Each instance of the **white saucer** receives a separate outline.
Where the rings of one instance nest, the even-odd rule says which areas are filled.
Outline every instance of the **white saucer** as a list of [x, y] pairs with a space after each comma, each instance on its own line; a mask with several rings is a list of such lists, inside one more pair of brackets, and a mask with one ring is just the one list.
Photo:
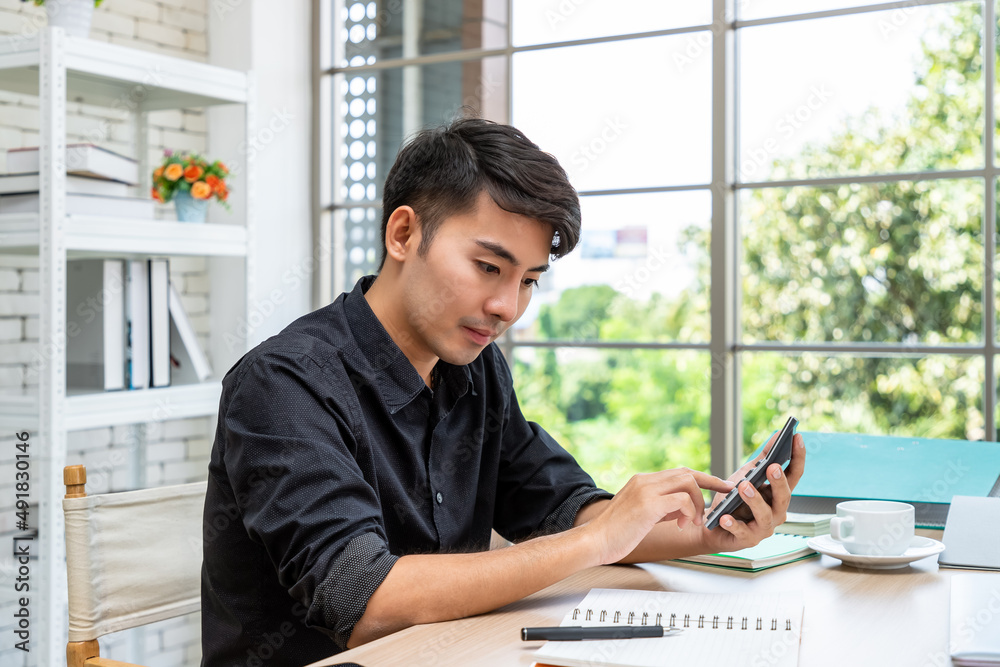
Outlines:
[[841, 560], [844, 564], [866, 569], [891, 569], [902, 568], [912, 562], [938, 554], [946, 548], [942, 542], [930, 538], [918, 536], [913, 537], [909, 547], [903, 554], [894, 556], [880, 555], [857, 555], [849, 553], [842, 544], [832, 539], [831, 535], [824, 535], [810, 538], [806, 544], [811, 548], [821, 553]]

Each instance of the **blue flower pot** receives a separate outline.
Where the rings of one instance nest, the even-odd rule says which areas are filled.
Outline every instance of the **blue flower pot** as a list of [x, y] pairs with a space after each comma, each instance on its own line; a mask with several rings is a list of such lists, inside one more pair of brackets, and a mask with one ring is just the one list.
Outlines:
[[177, 191], [174, 196], [175, 207], [178, 222], [205, 223], [207, 211], [209, 199], [196, 199], [192, 197], [189, 191]]

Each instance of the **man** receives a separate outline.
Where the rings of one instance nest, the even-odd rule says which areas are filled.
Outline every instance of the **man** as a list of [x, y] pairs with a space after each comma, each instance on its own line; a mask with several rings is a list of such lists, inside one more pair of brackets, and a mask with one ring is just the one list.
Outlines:
[[[720, 529], [705, 530], [702, 489], [727, 493], [733, 483], [683, 468], [635, 476], [615, 497], [595, 487], [591, 479], [549, 435], [521, 415], [507, 364], [493, 342], [522, 315], [550, 260], [570, 252], [579, 238], [580, 212], [577, 196], [558, 163], [512, 127], [466, 118], [446, 128], [421, 133], [401, 151], [386, 181], [383, 202], [383, 262], [377, 277], [367, 277], [328, 306], [303, 317], [247, 354], [225, 377], [206, 500], [203, 581], [203, 644], [205, 665], [302, 665], [409, 626], [485, 612], [521, 598], [586, 567], [736, 549], [755, 544], [783, 520], [791, 489], [803, 472], [804, 450], [799, 437], [787, 476], [775, 464], [769, 472], [769, 496], [740, 488], [752, 514], [744, 521], [725, 516]], [[489, 551], [491, 528], [516, 544]]]

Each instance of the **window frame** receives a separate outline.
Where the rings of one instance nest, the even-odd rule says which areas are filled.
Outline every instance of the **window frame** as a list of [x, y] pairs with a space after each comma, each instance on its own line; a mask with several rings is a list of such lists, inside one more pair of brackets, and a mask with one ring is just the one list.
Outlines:
[[[319, 308], [347, 289], [344, 265], [347, 249], [340, 210], [363, 207], [380, 207], [380, 202], [341, 201], [334, 191], [332, 174], [340, 173], [337, 122], [331, 102], [332, 81], [336, 75], [399, 68], [405, 66], [468, 61], [500, 56], [506, 58], [507, 119], [511, 116], [513, 54], [547, 49], [684, 34], [711, 33], [712, 119], [711, 182], [693, 185], [580, 191], [580, 197], [653, 192], [710, 191], [712, 204], [710, 262], [710, 338], [708, 343], [653, 343], [547, 340], [515, 340], [508, 333], [500, 343], [506, 357], [513, 360], [516, 347], [699, 350], [711, 356], [710, 433], [711, 473], [725, 477], [740, 465], [742, 456], [741, 356], [743, 352], [818, 353], [829, 355], [953, 354], [984, 357], [983, 417], [987, 436], [996, 437], [997, 382], [995, 362], [998, 353], [994, 279], [996, 255], [996, 207], [998, 170], [995, 152], [996, 112], [993, 101], [996, 76], [995, 57], [984, 58], [984, 166], [976, 169], [829, 177], [795, 180], [740, 182], [738, 178], [738, 41], [743, 28], [964, 1], [960, 0], [906, 0], [740, 21], [736, 13], [738, 0], [712, 0], [713, 24], [520, 46], [512, 45], [513, 2], [507, 2], [507, 47], [466, 50], [389, 59], [363, 65], [340, 67], [333, 62], [336, 26], [341, 24], [339, 2], [314, 1], [314, 134], [318, 139], [314, 148], [315, 237], [324, 249], [314, 278], [314, 305]], [[984, 280], [983, 293], [984, 327], [982, 344], [942, 345], [894, 343], [746, 343], [742, 341], [738, 268], [742, 257], [737, 203], [743, 190], [978, 177], [984, 183]], [[996, 23], [995, 0], [983, 0], [983, 52], [996, 53], [996, 33], [988, 28]]]

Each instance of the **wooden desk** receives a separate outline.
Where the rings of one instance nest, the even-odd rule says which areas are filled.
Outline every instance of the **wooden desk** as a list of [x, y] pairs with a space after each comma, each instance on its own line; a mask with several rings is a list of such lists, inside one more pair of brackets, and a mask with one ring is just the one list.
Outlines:
[[[901, 569], [880, 571], [854, 569], [826, 555], [756, 573], [747, 573], [679, 564], [646, 564], [639, 566], [604, 566], [583, 571], [522, 600], [482, 616], [413, 627], [319, 662], [314, 667], [352, 661], [367, 667], [391, 665], [424, 666], [529, 667], [541, 642], [520, 642], [521, 627], [555, 625], [594, 587], [713, 593], [781, 591], [801, 591], [804, 597], [803, 633], [799, 656], [799, 667], [878, 665], [896, 667], [951, 667], [948, 649], [950, 577], [963, 571], [938, 568], [935, 556]], [[917, 531], [940, 540], [940, 532]]]

